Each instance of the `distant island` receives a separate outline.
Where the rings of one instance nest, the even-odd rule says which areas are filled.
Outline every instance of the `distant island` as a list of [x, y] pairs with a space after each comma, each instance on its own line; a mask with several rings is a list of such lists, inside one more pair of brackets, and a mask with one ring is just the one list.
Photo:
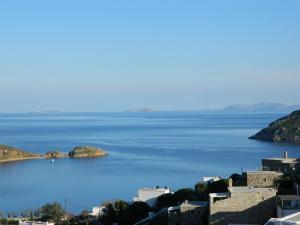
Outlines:
[[126, 111], [128, 112], [154, 112], [155, 110], [151, 108], [143, 108], [141, 109], [132, 109]]
[[250, 105], [241, 105], [243, 104], [230, 105], [226, 107], [221, 109], [211, 110], [212, 109], [203, 110], [203, 112], [222, 113], [275, 113], [273, 112], [280, 113], [289, 113], [296, 110], [300, 109], [300, 105], [289, 105], [278, 103], [256, 103], [258, 104]]
[[43, 158], [47, 159], [60, 158], [68, 157], [73, 158], [90, 158], [103, 157], [108, 155], [108, 153], [102, 149], [90, 146], [80, 146], [76, 147], [71, 151], [67, 154], [63, 153], [59, 151], [51, 151], [47, 152], [44, 154], [38, 154], [27, 151], [22, 150], [14, 147], [1, 144], [0, 145], [0, 163], [3, 162], [17, 161], [21, 160], [34, 159]]
[[298, 110], [293, 112], [287, 116], [281, 118], [271, 123], [270, 123], [268, 127], [263, 129], [249, 138], [252, 139], [262, 140], [276, 142], [280, 142], [295, 143], [300, 144], [300, 110]]

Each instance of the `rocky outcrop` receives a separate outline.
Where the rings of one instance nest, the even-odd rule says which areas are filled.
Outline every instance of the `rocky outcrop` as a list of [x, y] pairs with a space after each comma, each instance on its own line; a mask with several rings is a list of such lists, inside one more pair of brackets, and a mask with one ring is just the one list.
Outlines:
[[74, 158], [88, 158], [103, 157], [109, 154], [105, 151], [103, 149], [90, 146], [80, 146], [75, 148], [70, 152], [68, 153], [69, 157]]
[[43, 155], [45, 159], [46, 158], [60, 158], [67, 157], [68, 155], [63, 153], [59, 151], [51, 151], [47, 152]]
[[263, 129], [254, 135], [248, 138], [253, 139], [262, 140], [276, 142], [282, 142], [295, 143], [300, 144], [300, 110], [298, 110], [293, 112], [287, 116], [281, 118], [271, 123], [268, 127]]
[[14, 147], [9, 146], [0, 144], [0, 162], [14, 161], [18, 160], [31, 159], [36, 158], [40, 158], [40, 155], [38, 154], [33, 153], [18, 149]]

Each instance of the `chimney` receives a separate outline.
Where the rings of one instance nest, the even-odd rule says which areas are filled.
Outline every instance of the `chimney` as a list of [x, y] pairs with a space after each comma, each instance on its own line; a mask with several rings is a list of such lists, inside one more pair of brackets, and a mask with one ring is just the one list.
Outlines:
[[232, 178], [229, 178], [228, 183], [228, 188], [234, 187], [233, 186], [233, 182]]
[[284, 154], [284, 158], [288, 158], [288, 152], [285, 151]]

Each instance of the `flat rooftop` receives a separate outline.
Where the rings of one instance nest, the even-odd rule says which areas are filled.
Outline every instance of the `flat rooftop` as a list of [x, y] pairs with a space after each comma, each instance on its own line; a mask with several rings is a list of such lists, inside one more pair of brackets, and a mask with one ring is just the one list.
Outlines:
[[276, 158], [266, 158], [261, 160], [277, 161], [279, 161], [283, 163], [293, 163], [300, 162], [298, 158], [278, 158], [274, 157]]
[[255, 188], [251, 186], [241, 186], [237, 187], [232, 187], [228, 188], [231, 194], [232, 193], [242, 193], [259, 192], [276, 192], [276, 190], [272, 188]]
[[226, 198], [230, 196], [231, 195], [227, 192], [223, 192], [225, 193], [210, 193], [209, 196], [215, 198], [215, 197]]
[[281, 218], [272, 218], [265, 224], [268, 225], [273, 225], [277, 224], [286, 225], [296, 224], [300, 224], [300, 212], [298, 212]]
[[206, 207], [208, 206], [208, 202], [206, 201], [186, 201], [188, 202], [184, 202], [179, 206], [182, 207]]
[[167, 187], [165, 188], [158, 188], [155, 187], [151, 188], [141, 188], [137, 190], [142, 191], [157, 191], [155, 190], [160, 191], [170, 191], [171, 189]]
[[283, 175], [283, 173], [282, 172], [272, 171], [247, 171], [244, 173], [249, 174], [270, 174]]
[[296, 222], [300, 222], [300, 213], [294, 213], [296, 214], [292, 214], [291, 217], [290, 217], [286, 220]]

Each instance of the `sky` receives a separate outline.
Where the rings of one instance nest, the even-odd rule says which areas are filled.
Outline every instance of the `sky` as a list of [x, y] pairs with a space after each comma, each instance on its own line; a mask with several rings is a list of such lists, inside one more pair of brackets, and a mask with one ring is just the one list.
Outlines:
[[278, 102], [288, 104], [299, 104], [300, 88], [300, 0], [226, 0], [212, 0], [206, 1], [194, 0], [80, 0], [1, 0], [0, 5], [0, 99], [1, 107], [0, 112], [20, 112], [53, 110], [68, 111], [122, 111], [130, 109], [151, 108], [158, 110], [197, 110], [209, 108], [220, 108], [233, 104], [253, 104], [259, 102]]

